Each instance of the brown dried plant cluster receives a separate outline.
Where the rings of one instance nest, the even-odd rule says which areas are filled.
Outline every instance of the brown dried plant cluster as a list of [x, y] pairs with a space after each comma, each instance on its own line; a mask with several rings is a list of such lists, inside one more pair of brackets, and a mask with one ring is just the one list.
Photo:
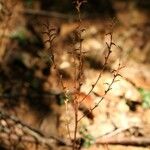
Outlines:
[[[45, 44], [48, 44], [48, 49], [47, 49], [50, 60], [51, 65], [55, 71], [60, 84], [64, 95], [65, 95], [64, 101], [66, 109], [66, 115], [69, 115], [68, 108], [69, 102], [71, 102], [74, 112], [74, 121], [73, 119], [74, 124], [73, 137], [70, 133], [70, 119], [66, 119], [66, 126], [69, 137], [69, 144], [68, 144], [64, 142], [58, 140], [60, 139], [52, 138], [53, 140], [51, 143], [51, 140], [46, 138], [42, 134], [35, 131], [33, 129], [10, 117], [5, 114], [0, 113], [0, 119], [1, 119], [5, 120], [3, 122], [4, 126], [8, 126], [7, 125], [8, 120], [12, 120], [14, 122], [14, 126], [19, 124], [19, 129], [23, 131], [23, 132], [21, 136], [26, 138], [25, 141], [34, 142], [36, 138], [37, 142], [37, 143], [41, 143], [49, 146], [55, 139], [60, 145], [60, 143], [68, 146], [68, 145], [72, 147], [72, 150], [78, 150], [81, 148], [81, 144], [79, 141], [77, 136], [79, 123], [85, 116], [94, 111], [112, 88], [112, 86], [117, 80], [118, 82], [117, 77], [120, 76], [119, 71], [122, 67], [120, 63], [119, 64], [117, 69], [112, 70], [111, 74], [112, 72], [113, 77], [110, 83], [105, 83], [107, 84], [107, 88], [103, 96], [99, 96], [99, 100], [94, 106], [89, 109], [87, 113], [83, 114], [83, 116], [79, 116], [79, 109], [82, 104], [87, 98], [94, 90], [98, 83], [101, 79], [102, 75], [107, 67], [112, 50], [113, 46], [116, 46], [114, 42], [113, 41], [113, 37], [112, 32], [109, 33], [105, 36], [108, 36], [110, 40], [106, 42], [107, 50], [106, 54], [104, 57], [104, 63], [102, 68], [100, 71], [98, 76], [95, 81], [91, 86], [90, 90], [86, 92], [87, 94], [80, 99], [81, 87], [83, 86], [85, 77], [84, 76], [84, 59], [85, 55], [87, 52], [83, 50], [83, 42], [84, 40], [82, 35], [85, 30], [82, 25], [81, 8], [83, 4], [87, 2], [86, 0], [75, 0], [74, 2], [75, 6], [78, 16], [77, 21], [78, 19], [78, 25], [75, 32], [76, 32], [77, 38], [78, 39], [75, 38], [73, 43], [70, 43], [73, 45], [72, 50], [68, 52], [73, 61], [72, 67], [73, 71], [73, 91], [68, 88], [70, 87], [64, 84], [63, 76], [59, 70], [59, 66], [57, 62], [57, 57], [59, 57], [56, 52], [55, 46], [55, 41], [58, 36], [58, 32], [59, 32], [58, 28], [54, 27], [50, 27], [52, 26], [47, 22], [43, 24], [44, 30], [43, 34], [47, 36], [47, 41], [46, 39]], [[0, 48], [2, 47], [4, 40], [3, 42], [3, 37], [4, 37], [6, 33], [6, 29], [9, 28], [9, 21], [11, 17], [11, 12], [6, 18], [6, 23], [5, 28], [2, 33], [0, 39]], [[26, 134], [32, 135], [35, 139], [30, 139], [30, 137], [23, 136]], [[77, 47], [73, 44], [77, 42], [78, 42], [78, 48], [74, 48]], [[3, 4], [0, 0], [0, 5], [4, 5]], [[70, 94], [71, 96], [71, 101], [70, 98]], [[17, 139], [18, 141], [21, 139]], [[1, 20], [1, 15], [0, 18]], [[2, 41], [1, 39], [2, 36]], [[1, 53], [0, 56], [1, 58]], [[5, 136], [7, 135], [2, 135]], [[15, 137], [16, 138], [19, 136]]]
[[[79, 150], [81, 145], [77, 141], [78, 124], [87, 114], [85, 114], [81, 117], [79, 117], [78, 112], [80, 106], [93, 91], [96, 86], [101, 78], [108, 64], [108, 62], [110, 55], [111, 55], [113, 46], [116, 46], [114, 42], [113, 41], [113, 36], [111, 32], [105, 36], [109, 36], [110, 41], [106, 42], [107, 48], [107, 52], [104, 58], [104, 63], [102, 68], [97, 78], [93, 84], [92, 84], [91, 88], [84, 97], [80, 100], [79, 99], [80, 92], [81, 88], [84, 83], [84, 56], [86, 52], [84, 51], [82, 47], [83, 41], [82, 34], [85, 30], [82, 26], [81, 12], [80, 11], [82, 4], [88, 1], [82, 0], [77, 0], [74, 2], [75, 4], [78, 16], [78, 27], [76, 28], [76, 32], [78, 39], [76, 39], [79, 44], [78, 48], [72, 48], [72, 52], [69, 52], [71, 56], [73, 59], [73, 73], [74, 77], [73, 80], [74, 86], [73, 84], [74, 92], [70, 91], [67, 86], [64, 86], [63, 82], [63, 78], [62, 74], [57, 70], [59, 70], [57, 64], [55, 60], [56, 55], [53, 45], [55, 38], [57, 38], [57, 29], [55, 28], [50, 28], [49, 24], [44, 24], [46, 31], [42, 33], [47, 34], [48, 40], [45, 41], [45, 43], [49, 43], [49, 47], [48, 49], [54, 69], [56, 70], [59, 80], [61, 83], [63, 91], [65, 95], [65, 97], [64, 101], [66, 105], [66, 112], [68, 112], [68, 106], [67, 106], [69, 101], [68, 96], [68, 92], [71, 93], [72, 97], [72, 103], [74, 110], [74, 133], [73, 137], [71, 137], [69, 124], [70, 124], [69, 120], [66, 120], [66, 124], [70, 140], [71, 142], [72, 140], [72, 149], [75, 150]], [[108, 87], [105, 91], [104, 95], [100, 97], [99, 101], [95, 104], [95, 106], [90, 109], [87, 113], [93, 112], [95, 108], [98, 107], [101, 102], [105, 97], [108, 92], [112, 89], [112, 85], [117, 81], [117, 77], [120, 76], [119, 71], [122, 67], [120, 63], [119, 63], [118, 67], [116, 70], [112, 70], [113, 77], [111, 83], [106, 83]]]

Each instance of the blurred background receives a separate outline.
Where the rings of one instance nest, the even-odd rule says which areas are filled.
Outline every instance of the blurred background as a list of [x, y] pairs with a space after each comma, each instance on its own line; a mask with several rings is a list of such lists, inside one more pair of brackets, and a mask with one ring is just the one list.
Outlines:
[[[42, 134], [42, 137], [47, 138], [54, 136], [62, 139], [68, 138], [68, 134], [66, 128], [66, 114], [64, 101], [65, 97], [57, 75], [55, 70], [52, 66], [49, 45], [44, 43], [48, 37], [43, 33], [46, 29], [44, 25], [48, 23], [50, 28], [56, 28], [56, 37], [53, 44], [58, 70], [63, 75], [63, 81], [68, 90], [71, 92], [74, 86], [73, 77], [73, 60], [70, 52], [79, 46], [79, 41], [76, 32], [78, 25], [78, 14], [74, 2], [70, 0], [6, 0], [0, 0], [0, 149], [37, 149], [41, 150], [50, 148], [38, 141], [31, 132], [27, 132], [24, 128], [24, 124], [34, 129]], [[110, 40], [107, 33], [113, 33], [113, 42], [117, 45], [113, 47], [112, 53], [109, 59], [109, 63], [105, 70], [101, 79], [91, 94], [87, 98], [82, 105], [79, 111], [80, 117], [99, 101], [99, 100], [107, 88], [105, 82], [110, 83], [112, 79], [111, 70], [115, 68], [119, 62], [125, 67], [120, 72], [119, 82], [114, 83], [112, 89], [107, 95], [96, 110], [83, 118], [79, 125], [78, 134], [78, 138], [82, 139], [82, 149], [98, 150], [99, 149], [122, 150], [126, 149], [128, 144], [123, 146], [122, 142], [118, 143], [116, 139], [115, 145], [107, 144], [101, 145], [100, 138], [108, 134], [108, 137], [113, 138], [130, 139], [131, 137], [140, 138], [140, 144], [133, 140], [128, 148], [132, 150], [148, 150], [150, 145], [150, 43], [150, 1], [132, 0], [89, 0], [81, 6], [81, 17], [82, 19], [81, 26], [84, 30], [82, 37], [83, 38], [82, 49], [86, 52], [84, 60], [84, 79], [80, 94], [81, 98], [87, 94], [102, 68], [107, 50], [106, 42]], [[54, 143], [50, 149], [71, 149], [66, 146], [61, 146]], [[69, 102], [69, 112], [68, 116], [72, 121], [74, 117], [72, 105]], [[73, 124], [70, 122], [70, 133], [73, 134]], [[25, 141], [22, 137], [26, 136], [34, 139]]]

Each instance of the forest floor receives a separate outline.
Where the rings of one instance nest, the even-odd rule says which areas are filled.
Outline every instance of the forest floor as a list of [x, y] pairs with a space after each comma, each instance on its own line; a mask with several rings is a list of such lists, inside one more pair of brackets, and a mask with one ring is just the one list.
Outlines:
[[[126, 25], [116, 21], [94, 18], [96, 19], [83, 19], [82, 26], [86, 30], [83, 34], [83, 50], [87, 52], [85, 55], [84, 74], [84, 83], [81, 89], [80, 97], [84, 97], [86, 95], [97, 78], [104, 62], [104, 57], [107, 50], [106, 41], [110, 40], [106, 33], [113, 31], [113, 40], [116, 46], [113, 47], [111, 56], [110, 56], [108, 65], [99, 81], [91, 94], [86, 98], [79, 111], [79, 118], [100, 100], [105, 91], [107, 84], [111, 82], [112, 78], [111, 70], [116, 68], [120, 61], [123, 67], [120, 71], [119, 81], [114, 83], [110, 92], [105, 97], [98, 107], [89, 115], [86, 115], [79, 123], [79, 127], [77, 136], [84, 140], [82, 150], [96, 150], [100, 149], [109, 150], [123, 150], [127, 148], [130, 150], [150, 150], [150, 59], [150, 23], [148, 22]], [[70, 133], [72, 137], [74, 130], [74, 125], [72, 121], [74, 118], [74, 111], [71, 103], [68, 103], [68, 108], [66, 113], [66, 107], [64, 103], [63, 91], [60, 86], [56, 73], [52, 68], [49, 62], [50, 60], [48, 51], [46, 51], [47, 47], [43, 45], [43, 40], [47, 39], [40, 33], [43, 28], [41, 24], [37, 24], [34, 18], [28, 16], [25, 24], [19, 25], [12, 34], [0, 68], [0, 108], [10, 116], [17, 118], [23, 123], [39, 131], [47, 138], [54, 136], [63, 139], [68, 138], [68, 132], [66, 129], [66, 119], [69, 119]], [[69, 52], [78, 46], [78, 41], [72, 46], [75, 31], [78, 24], [72, 21], [61, 21], [58, 19], [51, 19], [50, 23], [52, 27], [58, 27], [58, 34], [54, 44], [59, 70], [63, 75], [63, 81], [69, 91], [73, 90], [74, 85], [72, 72], [74, 71], [72, 67], [72, 61]], [[11, 141], [11, 134], [24, 136], [24, 127], [19, 127], [19, 123], [11, 122], [9, 117], [0, 115], [0, 128], [4, 128], [0, 134], [2, 136], [0, 140], [2, 144], [6, 145], [6, 148], [10, 146], [17, 149], [26, 147], [30, 149], [44, 149], [42, 144], [38, 146], [30, 143], [22, 143], [21, 138], [17, 144]], [[71, 149], [66, 146], [56, 146], [55, 144], [54, 149]], [[9, 133], [8, 142], [4, 139], [1, 133]], [[128, 20], [128, 16], [121, 16], [124, 20]], [[105, 142], [102, 145], [102, 137]]]

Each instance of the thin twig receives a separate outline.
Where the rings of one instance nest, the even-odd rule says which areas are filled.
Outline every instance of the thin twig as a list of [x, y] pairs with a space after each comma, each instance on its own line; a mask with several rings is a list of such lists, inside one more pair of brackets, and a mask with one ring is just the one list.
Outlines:
[[125, 145], [140, 146], [150, 146], [150, 137], [113, 137], [109, 138], [103, 138], [96, 140], [95, 144], [110, 144], [119, 145], [117, 144], [121, 145]]
[[[97, 108], [102, 101], [110, 90], [112, 89], [112, 85], [117, 81], [116, 78], [121, 75], [119, 73], [120, 69], [122, 69], [121, 64], [120, 66], [120, 62], [119, 65], [117, 69], [118, 70], [113, 70], [113, 78], [110, 84], [108, 82], [108, 88], [106, 89], [104, 94], [100, 99], [95, 105], [95, 106], [92, 107], [88, 113], [90, 113], [96, 108]], [[85, 114], [80, 118], [79, 117], [78, 122], [83, 119], [86, 115], [87, 115], [89, 114]]]
[[134, 127], [138, 128], [142, 128], [141, 127], [140, 125], [128, 125], [130, 126], [123, 127], [116, 129], [115, 130], [110, 132], [111, 133], [107, 133], [98, 137], [97, 136], [97, 140], [99, 138], [110, 138], [117, 135], [122, 132], [123, 132], [132, 128], [136, 128]]
[[75, 18], [74, 16], [67, 14], [65, 14], [57, 12], [51, 12], [53, 11], [49, 12], [51, 11], [37, 10], [29, 9], [25, 9], [20, 12], [23, 13], [25, 15], [32, 15], [44, 17], [50, 17], [63, 19], [67, 19], [67, 20]]
[[89, 91], [85, 96], [86, 97], [82, 97], [84, 98], [79, 102], [81, 103], [89, 96], [94, 89], [98, 83], [100, 79], [101, 78], [103, 73], [105, 70], [107, 66], [108, 60], [110, 56], [110, 55], [112, 52], [112, 47], [114, 44], [112, 40], [112, 33], [108, 34], [110, 35], [110, 43], [106, 43], [108, 50], [107, 54], [106, 54], [104, 63], [102, 68], [96, 80]]
[[[50, 138], [45, 137], [39, 130], [36, 130], [27, 125], [21, 121], [15, 116], [11, 115], [9, 115], [6, 113], [1, 109], [0, 112], [0, 119], [5, 120], [7, 124], [7, 119], [10, 119], [13, 123], [14, 121], [14, 126], [17, 126], [15, 127], [19, 126], [22, 131], [33, 138], [31, 141], [33, 141], [35, 138], [35, 141], [37, 141], [42, 144], [47, 145], [49, 147], [51, 147], [55, 142], [60, 144], [63, 145], [70, 146], [72, 145], [68, 142], [64, 140], [57, 137], [51, 136], [48, 137]], [[0, 126], [4, 127], [3, 126], [3, 124], [2, 126], [0, 122]], [[20, 139], [24, 139], [24, 135], [23, 134], [23, 138]], [[17, 136], [16, 134], [16, 138], [17, 140]], [[2, 135], [1, 133], [0, 135]], [[29, 140], [30, 142], [30, 139]]]

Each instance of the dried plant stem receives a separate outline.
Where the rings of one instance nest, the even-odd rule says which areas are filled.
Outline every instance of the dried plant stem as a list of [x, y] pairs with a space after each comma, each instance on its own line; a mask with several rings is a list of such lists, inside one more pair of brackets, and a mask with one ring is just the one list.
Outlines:
[[[78, 150], [77, 138], [78, 124], [78, 111], [79, 107], [78, 94], [80, 91], [82, 85], [83, 69], [83, 59], [82, 44], [83, 40], [82, 39], [82, 32], [85, 30], [81, 29], [81, 16], [80, 9], [81, 5], [86, 1], [81, 1], [77, 0], [75, 1], [76, 5], [76, 9], [77, 11], [79, 24], [76, 30], [79, 42], [79, 48], [74, 51], [73, 53], [74, 55], [76, 51], [79, 51], [79, 54], [73, 56], [74, 60], [75, 69], [74, 72], [75, 73], [74, 76], [75, 89], [75, 93], [73, 101], [74, 113], [74, 132], [73, 145], [72, 149], [74, 150]], [[77, 57], [77, 61], [76, 59]]]
[[[120, 62], [117, 69], [118, 70], [114, 70], [112, 71], [113, 73], [113, 78], [111, 82], [112, 83], [107, 83], [108, 87], [105, 91], [104, 95], [100, 98], [100, 99], [95, 105], [95, 106], [90, 109], [89, 113], [91, 112], [96, 108], [97, 108], [102, 101], [110, 90], [112, 89], [112, 85], [116, 82], [119, 81], [115, 79], [119, 76], [120, 76], [119, 72], [123, 67], [122, 68]], [[84, 114], [81, 118], [78, 119], [78, 122], [82, 120], [86, 115], [87, 115], [89, 114]]]
[[[112, 52], [112, 46], [114, 45], [116, 46], [113, 41], [112, 33], [108, 33], [109, 34], [105, 34], [110, 36], [110, 42], [108, 43], [106, 42], [107, 47], [108, 51], [105, 57], [105, 59], [102, 70], [101, 71], [98, 76], [98, 77], [95, 82], [92, 86], [91, 90], [89, 91], [87, 95], [85, 95], [85, 98], [84, 96], [80, 103], [82, 103], [87, 97], [88, 96], [89, 96], [92, 91], [93, 91], [95, 87], [98, 83], [101, 77], [107, 66], [109, 57], [110, 57], [110, 55]], [[112, 79], [111, 83], [107, 83], [108, 87], [105, 91], [104, 95], [102, 96], [96, 105], [92, 108], [91, 108], [89, 113], [93, 111], [97, 106], [98, 108], [98, 106], [105, 97], [107, 94], [112, 88], [113, 83], [117, 81], [116, 79], [119, 75], [120, 76], [119, 72], [123, 67], [122, 68], [120, 62], [117, 69], [112, 71], [113, 75], [113, 79]], [[84, 114], [81, 118], [78, 119], [78, 122], [87, 115], [88, 114]]]
[[78, 83], [79, 81], [78, 90], [80, 91], [82, 85], [83, 71], [83, 57], [82, 46], [82, 42], [83, 40], [81, 34], [83, 32], [82, 30], [79, 36], [80, 41], [79, 46], [79, 68], [78, 81], [79, 79]]
[[107, 54], [106, 54], [104, 63], [102, 68], [94, 84], [92, 84], [92, 86], [90, 90], [85, 96], [85, 98], [84, 96], [80, 103], [82, 103], [91, 93], [94, 89], [97, 84], [102, 76], [102, 75], [106, 68], [108, 63], [108, 58], [109, 60], [110, 55], [112, 52], [112, 46], [115, 45], [112, 40], [112, 33], [109, 33], [110, 37], [110, 43], [106, 43], [108, 50]]
[[66, 111], [65, 109], [66, 115], [66, 126], [69, 137], [69, 138], [71, 142], [72, 137], [71, 139], [70, 129], [69, 125], [70, 121], [68, 118], [69, 114], [68, 109], [68, 100], [65, 100], [65, 105]]
[[53, 44], [55, 39], [57, 36], [57, 29], [53, 28], [50, 28], [48, 21], [45, 25], [44, 23], [44, 26], [46, 29], [47, 30], [42, 33], [45, 34], [49, 37], [48, 38], [45, 42], [45, 43], [49, 43], [49, 47], [48, 49], [50, 54], [51, 60], [52, 65], [53, 63], [53, 67], [56, 72], [56, 76], [57, 76], [62, 89], [65, 96], [65, 100], [64, 98], [66, 113], [65, 111], [66, 115], [66, 126], [70, 141], [72, 140], [70, 133], [69, 120], [67, 116], [69, 115], [68, 110], [68, 102], [69, 100], [67, 94], [67, 89], [64, 85], [63, 78], [60, 72], [59, 73], [59, 69], [56, 62], [55, 55], [56, 57], [55, 50]]
[[74, 133], [73, 146], [73, 150], [76, 150], [77, 148], [76, 142], [77, 136], [78, 120], [78, 103], [75, 99], [74, 103], [75, 111], [75, 123], [74, 127], [75, 125], [74, 129]]

